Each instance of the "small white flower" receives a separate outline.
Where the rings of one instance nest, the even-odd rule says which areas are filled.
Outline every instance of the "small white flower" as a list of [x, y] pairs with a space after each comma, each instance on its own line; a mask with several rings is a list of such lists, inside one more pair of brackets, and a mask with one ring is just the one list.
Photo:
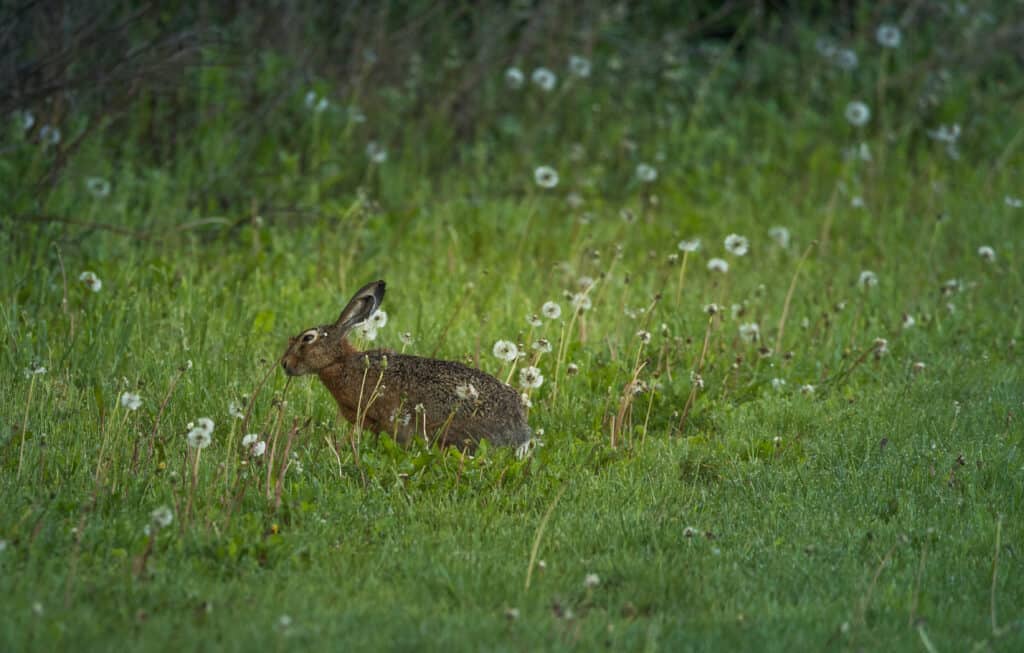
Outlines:
[[532, 400], [527, 392], [520, 393], [520, 402], [523, 408], [529, 409], [533, 407]]
[[102, 288], [102, 282], [94, 272], [90, 271], [85, 271], [80, 274], [79, 279], [88, 289], [97, 294]]
[[540, 67], [533, 70], [531, 74], [531, 80], [533, 84], [537, 86], [542, 90], [546, 92], [552, 91], [555, 87], [557, 83], [557, 76], [550, 70], [544, 67]]
[[230, 401], [228, 408], [229, 415], [233, 418], [238, 419], [244, 419], [244, 406], [234, 401]]
[[534, 175], [535, 183], [542, 188], [547, 189], [555, 188], [559, 182], [559, 177], [557, 172], [552, 167], [545, 165], [535, 168]]
[[977, 252], [980, 257], [985, 261], [989, 262], [993, 262], [996, 257], [995, 250], [990, 246], [985, 245], [978, 248]]
[[737, 234], [730, 234], [725, 238], [724, 243], [725, 249], [730, 253], [736, 256], [745, 256], [749, 250], [749, 243], [748, 239]]
[[57, 145], [61, 140], [61, 131], [59, 128], [49, 125], [43, 125], [39, 131], [39, 136], [42, 143], [46, 145]]
[[322, 113], [328, 109], [330, 104], [329, 100], [325, 97], [321, 97], [316, 103], [313, 109], [315, 113]]
[[553, 301], [547, 301], [542, 305], [541, 312], [544, 317], [554, 320], [560, 318], [562, 311], [560, 305]]
[[381, 164], [387, 161], [388, 157], [388, 153], [386, 149], [382, 147], [375, 141], [370, 141], [365, 147], [366, 155], [372, 164]]
[[150, 514], [152, 524], [158, 528], [164, 528], [170, 525], [173, 521], [173, 512], [171, 508], [165, 505], [153, 510]]
[[517, 359], [519, 352], [517, 345], [511, 341], [499, 340], [495, 342], [492, 351], [493, 355], [499, 359], [507, 362], [511, 362]]
[[125, 392], [121, 395], [120, 400], [121, 406], [131, 411], [135, 411], [140, 407], [142, 402], [141, 397], [137, 394], [129, 392]]
[[504, 76], [505, 84], [510, 88], [515, 90], [520, 89], [523, 85], [525, 80], [525, 76], [521, 69], [513, 66], [506, 69]]
[[589, 310], [592, 306], [592, 302], [589, 296], [584, 293], [577, 293], [572, 296], [571, 303], [575, 311], [582, 312]]
[[455, 389], [455, 392], [458, 399], [463, 400], [475, 401], [479, 397], [479, 393], [475, 387], [470, 383], [466, 383], [458, 384]]
[[1020, 208], [1024, 207], [1024, 198], [1017, 197], [1009, 195], [1004, 196], [1004, 202], [1008, 207], [1015, 208]]
[[585, 588], [591, 589], [597, 587], [600, 583], [600, 579], [598, 575], [594, 573], [588, 573], [585, 577], [583, 584]]
[[581, 78], [586, 78], [590, 76], [592, 67], [590, 61], [586, 58], [576, 55], [571, 55], [569, 58], [569, 70], [574, 75]]
[[544, 379], [539, 368], [532, 366], [520, 369], [519, 376], [520, 387], [521, 386], [527, 389], [535, 389], [541, 387]]
[[851, 198], [850, 204], [854, 208], [864, 208], [865, 204], [864, 198], [858, 195]]
[[904, 329], [908, 329], [914, 327], [916, 323], [915, 319], [912, 315], [908, 313], [904, 313], [902, 317], [901, 326]]
[[87, 191], [95, 198], [103, 198], [109, 195], [111, 188], [110, 182], [105, 179], [98, 177], [90, 177], [85, 180]]
[[857, 53], [850, 49], [838, 49], [832, 58], [833, 62], [841, 69], [845, 71], [851, 71], [856, 69], [859, 64], [859, 59]]
[[870, 109], [865, 103], [858, 101], [853, 101], [847, 104], [845, 111], [845, 117], [853, 126], [860, 127], [866, 125], [870, 119], [871, 113]]
[[292, 625], [293, 621], [291, 617], [287, 614], [282, 614], [278, 620], [278, 624], [279, 628], [283, 629], [287, 629]]
[[876, 40], [881, 46], [894, 49], [900, 47], [902, 36], [899, 27], [889, 24], [881, 24], [876, 31]]
[[318, 101], [318, 95], [315, 91], [311, 90], [306, 93], [304, 100], [305, 106], [309, 109], [313, 109]]
[[695, 252], [699, 250], [702, 241], [698, 238], [693, 238], [695, 239], [683, 240], [680, 241], [677, 246], [680, 251], [687, 252]]
[[740, 325], [739, 332], [741, 339], [748, 343], [753, 342], [758, 340], [760, 336], [759, 325], [756, 323], [745, 323]]
[[7, 549], [8, 544], [7, 540], [3, 539], [0, 539], [0, 553], [1, 553]]
[[638, 180], [644, 183], [650, 183], [654, 181], [658, 178], [658, 173], [657, 169], [650, 165], [645, 163], [639, 163], [636, 167], [635, 173]]
[[957, 123], [950, 125], [941, 124], [937, 129], [927, 131], [928, 136], [933, 139], [948, 145], [954, 145], [958, 142], [961, 132], [961, 126]]
[[781, 378], [776, 377], [771, 380], [771, 385], [773, 389], [777, 391], [783, 391], [786, 385], [786, 380]]
[[[515, 621], [519, 619], [520, 615], [520, 609], [512, 607], [507, 607], [504, 612], [505, 617], [510, 621]], [[525, 453], [522, 455], [519, 454], [519, 450], [518, 448], [516, 454], [519, 459], [525, 457]], [[519, 447], [521, 449], [527, 445], [525, 443]]]
[[707, 269], [710, 271], [725, 273], [729, 270], [729, 263], [723, 259], [715, 257], [709, 260], [707, 264]]
[[542, 354], [546, 353], [550, 353], [552, 350], [552, 346], [551, 342], [546, 339], [541, 338], [533, 343], [533, 349], [537, 351]]
[[24, 131], [28, 131], [33, 127], [35, 123], [35, 119], [34, 114], [30, 111], [26, 110], [21, 112], [20, 112], [19, 116], [21, 127]]
[[788, 228], [781, 226], [774, 226], [769, 229], [769, 236], [781, 247], [785, 249], [789, 247], [791, 237]]
[[858, 285], [864, 289], [868, 289], [876, 287], [879, 282], [877, 275], [872, 270], [865, 270], [860, 273], [858, 280]]
[[801, 386], [800, 390], [801, 394], [810, 395], [814, 394], [815, 390], [815, 386], [811, 384], [805, 384]]

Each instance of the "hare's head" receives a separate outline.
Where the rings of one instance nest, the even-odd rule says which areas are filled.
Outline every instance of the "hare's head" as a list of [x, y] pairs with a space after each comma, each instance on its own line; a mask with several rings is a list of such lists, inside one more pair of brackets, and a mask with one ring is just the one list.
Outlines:
[[370, 317], [380, 305], [384, 295], [385, 281], [376, 281], [361, 288], [352, 298], [343, 310], [334, 324], [310, 328], [290, 339], [289, 345], [281, 360], [282, 367], [289, 376], [295, 376], [316, 373], [336, 362], [345, 351], [345, 336], [356, 326]]

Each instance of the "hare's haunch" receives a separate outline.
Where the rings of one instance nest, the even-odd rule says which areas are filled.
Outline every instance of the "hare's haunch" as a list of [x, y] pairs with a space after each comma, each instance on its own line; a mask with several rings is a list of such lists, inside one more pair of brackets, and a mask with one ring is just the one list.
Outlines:
[[493, 444], [518, 446], [528, 441], [531, 435], [520, 398], [515, 390], [487, 373], [455, 362], [398, 354], [382, 350], [358, 351], [345, 339], [351, 329], [369, 318], [379, 307], [385, 292], [385, 281], [376, 281], [363, 287], [353, 296], [334, 324], [311, 328], [292, 338], [281, 362], [285, 372], [292, 376], [316, 373], [338, 403], [341, 413], [348, 421], [373, 431], [390, 433], [403, 443], [414, 437], [461, 447], [471, 447], [484, 438]]

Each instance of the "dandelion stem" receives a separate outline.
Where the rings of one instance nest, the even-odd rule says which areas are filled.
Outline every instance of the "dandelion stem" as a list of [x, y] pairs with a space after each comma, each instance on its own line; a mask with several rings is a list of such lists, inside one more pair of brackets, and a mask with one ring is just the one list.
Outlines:
[[563, 485], [561, 489], [552, 501], [542, 518], [538, 526], [531, 548], [527, 571], [524, 586], [524, 590], [528, 591], [530, 588], [532, 576], [540, 543], [549, 520], [556, 506], [568, 487], [568, 485]]
[[785, 326], [799, 274], [812, 249], [816, 246], [817, 241], [812, 241], [805, 250], [798, 262], [785, 298], [782, 313], [780, 319], [776, 338], [775, 355], [779, 355], [782, 350], [783, 344], [783, 338]]
[[684, 250], [679, 273], [674, 301], [674, 305], [678, 307], [685, 279], [685, 275], [689, 251], [688, 250]]
[[29, 414], [34, 387], [36, 380], [37, 374], [31, 373], [30, 384], [26, 402], [24, 417], [22, 421], [21, 432], [21, 440], [19, 448], [19, 458], [17, 474], [17, 478], [19, 481], [23, 464], [24, 451], [28, 422]]
[[[698, 390], [698, 384], [695, 378], [692, 382], [692, 386], [682, 413], [678, 429], [681, 435], [685, 430], [685, 426], [688, 414], [695, 400], [696, 394]], [[709, 343], [714, 319], [713, 315], [709, 317], [701, 352], [695, 371], [698, 374], [702, 371], [705, 357], [709, 347]]]

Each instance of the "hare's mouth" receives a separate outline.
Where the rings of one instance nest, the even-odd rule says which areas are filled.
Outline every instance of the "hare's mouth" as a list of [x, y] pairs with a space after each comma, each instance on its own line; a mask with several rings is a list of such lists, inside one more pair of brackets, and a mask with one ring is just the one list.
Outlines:
[[300, 372], [290, 366], [286, 361], [282, 361], [282, 367], [287, 376], [299, 376]]

